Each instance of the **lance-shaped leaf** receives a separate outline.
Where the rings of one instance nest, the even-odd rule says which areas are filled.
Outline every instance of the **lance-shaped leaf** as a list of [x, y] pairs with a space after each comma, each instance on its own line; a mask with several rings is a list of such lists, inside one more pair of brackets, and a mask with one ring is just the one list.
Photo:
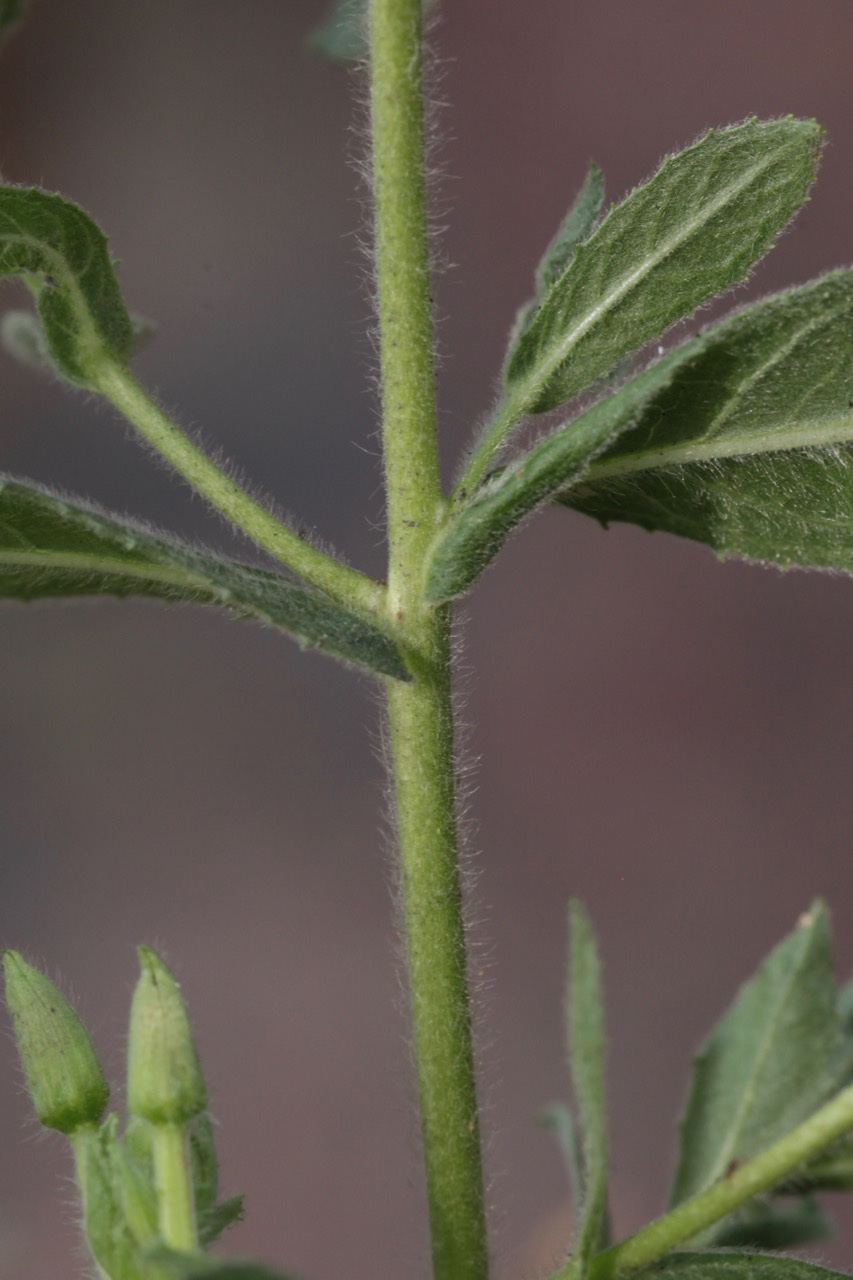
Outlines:
[[853, 309], [853, 271], [841, 271], [747, 308], [704, 333], [705, 349], [694, 363], [683, 366], [658, 398], [649, 402], [639, 423], [595, 461], [581, 485], [565, 493], [562, 501], [603, 521], [622, 520], [700, 540], [721, 553], [787, 565], [824, 566], [853, 571]]
[[753, 119], [721, 131], [711, 131], [686, 150], [667, 158], [655, 175], [612, 210], [589, 240], [577, 248], [566, 271], [552, 286], [505, 370], [505, 382], [520, 411], [545, 411], [560, 404], [607, 372], [621, 357], [660, 333], [705, 301], [743, 278], [806, 198], [815, 170], [822, 129], [814, 122], [789, 118], [762, 122]]
[[567, 1276], [585, 1278], [590, 1258], [604, 1246], [607, 1227], [608, 1193], [608, 1154], [605, 1085], [605, 1032], [600, 960], [592, 927], [584, 908], [575, 900], [570, 905], [570, 963], [567, 1020], [568, 1050], [583, 1149], [583, 1202], [576, 1210], [576, 1227]]
[[844, 1274], [813, 1263], [777, 1255], [724, 1249], [717, 1249], [709, 1251], [699, 1250], [670, 1253], [654, 1265], [653, 1274], [656, 1280], [844, 1280]]
[[261, 621], [292, 633], [305, 647], [321, 649], [336, 657], [375, 672], [405, 680], [411, 678], [396, 645], [372, 622], [347, 610], [316, 591], [271, 572], [226, 559], [152, 532], [138, 523], [103, 514], [77, 501], [73, 503], [48, 491], [0, 476], [0, 597], [27, 600], [43, 597], [109, 595], [154, 597], [165, 601], [192, 602], [218, 606], [241, 617]]
[[671, 381], [680, 367], [696, 358], [702, 342], [695, 339], [674, 350], [608, 397], [599, 401], [572, 422], [551, 435], [489, 479], [442, 529], [433, 548], [427, 579], [426, 598], [435, 603], [455, 597], [465, 591], [492, 560], [512, 531], [536, 508], [553, 497], [564, 486], [578, 479], [613, 438], [630, 428], [641, 417], [647, 404]]
[[0, 186], [0, 275], [20, 275], [35, 297], [52, 360], [62, 374], [76, 384], [89, 385], [94, 371], [105, 357], [125, 364], [133, 347], [133, 329], [117, 283], [104, 234], [81, 208], [60, 197], [35, 188]]
[[715, 1247], [745, 1247], [761, 1249], [785, 1249], [827, 1238], [832, 1235], [832, 1226], [816, 1199], [809, 1194], [788, 1203], [777, 1196], [749, 1202], [729, 1217], [714, 1235]]
[[752, 1157], [801, 1122], [825, 1100], [828, 1067], [837, 1044], [836, 992], [826, 910], [819, 901], [802, 917], [793, 933], [776, 947], [752, 979], [745, 984], [695, 1060], [688, 1104], [680, 1128], [680, 1150], [671, 1198], [673, 1206], [714, 1183], [732, 1164]]
[[600, 215], [604, 198], [604, 184], [602, 171], [598, 165], [591, 162], [584, 182], [560, 227], [543, 255], [535, 274], [535, 296], [520, 312], [511, 335], [507, 357], [507, 364], [512, 360], [516, 347], [529, 328], [546, 294], [565, 271], [578, 245], [591, 234]]
[[[368, 56], [368, 14], [369, 0], [336, 0], [326, 21], [308, 36], [308, 46], [315, 53], [332, 61], [339, 62], [356, 61]], [[424, 0], [424, 10], [432, 7], [436, 0]]]
[[180, 1253], [161, 1245], [151, 1250], [147, 1256], [150, 1280], [196, 1280], [287, 1280], [285, 1274], [260, 1263], [249, 1260], [217, 1258], [209, 1256]]

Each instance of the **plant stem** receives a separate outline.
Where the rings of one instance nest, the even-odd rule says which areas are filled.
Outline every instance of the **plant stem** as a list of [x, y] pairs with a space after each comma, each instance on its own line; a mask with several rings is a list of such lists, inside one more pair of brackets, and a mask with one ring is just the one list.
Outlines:
[[399, 845], [410, 988], [434, 1274], [437, 1280], [486, 1280], [488, 1261], [457, 836], [450, 665], [450, 613], [423, 604], [424, 560], [443, 508], [438, 461], [424, 159], [421, 0], [370, 0], [372, 137], [389, 557], [387, 606], [390, 620], [407, 645], [415, 682], [386, 682], [393, 784]]
[[[768, 1190], [853, 1127], [853, 1087], [848, 1087], [781, 1139], [756, 1156], [734, 1169], [705, 1190], [692, 1197], [630, 1237], [598, 1255], [589, 1268], [589, 1280], [616, 1280], [648, 1265], [678, 1246], [690, 1240], [756, 1195]], [[552, 1276], [551, 1280], [561, 1280], [569, 1274], [567, 1264]]]
[[179, 1251], [194, 1252], [199, 1248], [196, 1224], [192, 1182], [186, 1133], [184, 1125], [164, 1123], [150, 1125], [155, 1187], [157, 1200], [159, 1232], [165, 1244]]
[[145, 391], [126, 369], [113, 362], [104, 361], [92, 374], [93, 385], [135, 428], [156, 451], [222, 514], [270, 555], [340, 603], [374, 614], [381, 608], [384, 590], [380, 584], [307, 543], [258, 503], [189, 439]]

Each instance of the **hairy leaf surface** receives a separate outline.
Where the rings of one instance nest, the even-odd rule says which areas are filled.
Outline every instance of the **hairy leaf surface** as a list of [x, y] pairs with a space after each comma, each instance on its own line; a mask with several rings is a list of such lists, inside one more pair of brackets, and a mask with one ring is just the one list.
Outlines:
[[597, 403], [565, 427], [546, 438], [485, 483], [449, 522], [436, 541], [429, 568], [426, 592], [428, 600], [439, 603], [465, 591], [493, 559], [512, 531], [538, 506], [549, 500], [566, 484], [577, 480], [612, 439], [628, 429], [642, 416], [646, 406], [674, 377], [678, 367], [694, 359], [701, 346], [696, 341], [682, 345], [611, 395]]
[[689, 1099], [680, 1128], [680, 1151], [671, 1198], [674, 1206], [723, 1177], [731, 1164], [750, 1158], [801, 1122], [825, 1100], [828, 1068], [837, 1044], [836, 994], [828, 923], [823, 905], [817, 902], [799, 922], [793, 933], [774, 949], [753, 978], [743, 987], [695, 1060]]
[[507, 357], [509, 363], [519, 342], [528, 329], [544, 297], [566, 269], [578, 245], [591, 234], [600, 215], [604, 199], [604, 183], [601, 168], [593, 162], [590, 166], [583, 184], [559, 229], [546, 250], [536, 270], [534, 298], [520, 312], [511, 335]]
[[744, 278], [806, 198], [815, 173], [822, 129], [814, 122], [787, 118], [762, 122], [753, 119], [724, 130], [712, 130], [687, 149], [666, 159], [653, 177], [613, 208], [590, 239], [577, 247], [566, 270], [551, 287], [505, 369], [508, 390], [526, 410], [544, 411], [559, 405], [607, 372], [622, 356], [662, 333], [671, 323], [692, 313], [699, 304]]
[[682, 366], [660, 396], [648, 402], [641, 418], [594, 462], [583, 482], [560, 500], [603, 521], [620, 520], [685, 536], [708, 544], [719, 553], [778, 563], [853, 569], [853, 270], [836, 272], [742, 310], [703, 333], [704, 350], [694, 362]]
[[832, 1226], [816, 1199], [809, 1194], [789, 1203], [776, 1196], [750, 1202], [728, 1217], [714, 1233], [714, 1246], [719, 1247], [745, 1247], [761, 1249], [785, 1249], [827, 1238], [832, 1234]]
[[72, 503], [45, 490], [0, 476], [0, 597], [28, 600], [41, 597], [101, 595], [146, 596], [174, 602], [194, 602], [221, 607], [244, 618], [258, 620], [291, 632], [305, 647], [314, 647], [378, 673], [408, 680], [407, 668], [392, 641], [368, 621], [350, 613], [320, 593], [274, 573], [225, 559], [155, 533], [139, 524], [103, 514], [79, 502]]
[[35, 188], [0, 186], [0, 275], [19, 275], [35, 297], [52, 361], [65, 377], [85, 387], [98, 363], [106, 357], [124, 364], [132, 353], [133, 329], [117, 283], [104, 234], [81, 208], [60, 197]]
[[133, 349], [133, 327], [120, 293], [103, 232], [79, 206], [35, 187], [0, 187], [0, 275], [19, 275], [35, 297], [51, 358], [65, 378], [84, 387], [90, 385], [92, 370], [106, 357], [125, 365]]
[[166, 1275], [172, 1280], [287, 1280], [285, 1274], [256, 1261], [237, 1259], [227, 1259], [201, 1255], [190, 1255], [172, 1250], [164, 1246], [158, 1246], [147, 1254], [149, 1280], [163, 1280]]
[[643, 1274], [658, 1280], [845, 1280], [844, 1274], [816, 1264], [773, 1254], [765, 1254], [735, 1250], [720, 1249], [714, 1250], [679, 1251], [667, 1255]]
[[593, 930], [584, 908], [575, 899], [570, 905], [570, 963], [567, 1020], [568, 1049], [578, 1115], [578, 1126], [582, 1140], [584, 1196], [582, 1204], [576, 1207], [576, 1226], [570, 1263], [571, 1276], [584, 1277], [593, 1254], [603, 1247], [607, 1226], [608, 1192], [608, 1153], [605, 1084], [605, 1032], [600, 960]]

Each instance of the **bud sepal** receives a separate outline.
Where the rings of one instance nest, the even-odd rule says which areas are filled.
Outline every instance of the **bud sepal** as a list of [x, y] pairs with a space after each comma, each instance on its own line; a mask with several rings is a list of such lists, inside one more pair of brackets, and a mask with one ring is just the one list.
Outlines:
[[84, 1127], [97, 1125], [109, 1099], [109, 1088], [90, 1037], [80, 1018], [51, 981], [13, 949], [3, 949], [2, 954], [6, 998], [27, 1086], [41, 1124], [69, 1136]]

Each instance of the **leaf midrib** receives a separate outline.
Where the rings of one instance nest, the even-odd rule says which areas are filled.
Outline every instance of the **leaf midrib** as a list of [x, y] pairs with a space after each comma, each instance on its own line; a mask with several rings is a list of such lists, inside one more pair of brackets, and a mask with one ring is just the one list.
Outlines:
[[[703, 206], [702, 216], [690, 220], [683, 228], [680, 234], [672, 236], [646, 258], [640, 266], [622, 278], [580, 322], [552, 347], [550, 356], [546, 347], [538, 374], [530, 379], [523, 398], [528, 404], [534, 401], [585, 334], [612, 310], [653, 270], [669, 256], [674, 253], [692, 236], [715, 217], [719, 212], [768, 168], [779, 161], [779, 153], [775, 152], [749, 170], [741, 179], [726, 186], [710, 204]], [[579, 250], [592, 248], [594, 241], [590, 241]], [[606, 227], [606, 220], [597, 234], [602, 234]], [[625, 206], [617, 206], [617, 211]]]
[[788, 977], [775, 1002], [772, 1017], [768, 1020], [766, 1030], [754, 1059], [748, 1082], [741, 1090], [739, 1105], [729, 1129], [727, 1138], [720, 1150], [715, 1163], [707, 1174], [702, 1185], [708, 1185], [724, 1172], [733, 1157], [737, 1141], [741, 1134], [744, 1118], [752, 1104], [758, 1079], [775, 1040], [781, 1011], [786, 1005], [792, 988], [800, 973], [808, 953], [810, 938], [805, 937], [795, 962], [791, 967]]
[[[92, 262], [92, 246], [88, 246], [87, 261], [78, 273], [72, 268], [64, 251], [55, 247], [21, 227], [17, 219], [8, 214], [3, 215], [18, 228], [18, 233], [0, 231], [0, 241], [13, 243], [19, 241], [29, 245], [35, 245], [47, 261], [56, 264], [47, 274], [53, 274], [62, 279], [71, 298], [79, 329], [69, 333], [69, 337], [77, 343], [80, 350], [87, 348], [99, 349], [102, 343], [80, 283]], [[17, 274], [14, 270], [5, 274]]]
[[190, 572], [153, 563], [138, 565], [118, 559], [78, 553], [6, 550], [0, 550], [0, 565], [15, 568], [28, 568], [37, 567], [42, 570], [72, 571], [84, 574], [152, 581], [194, 591], [202, 591], [211, 596], [216, 595], [218, 588], [202, 576]]
[[800, 450], [821, 451], [853, 442], [853, 413], [803, 421], [797, 428], [760, 435], [728, 436], [724, 439], [649, 451], [591, 463], [583, 480], [586, 485], [644, 471], [674, 467], [723, 459]]

